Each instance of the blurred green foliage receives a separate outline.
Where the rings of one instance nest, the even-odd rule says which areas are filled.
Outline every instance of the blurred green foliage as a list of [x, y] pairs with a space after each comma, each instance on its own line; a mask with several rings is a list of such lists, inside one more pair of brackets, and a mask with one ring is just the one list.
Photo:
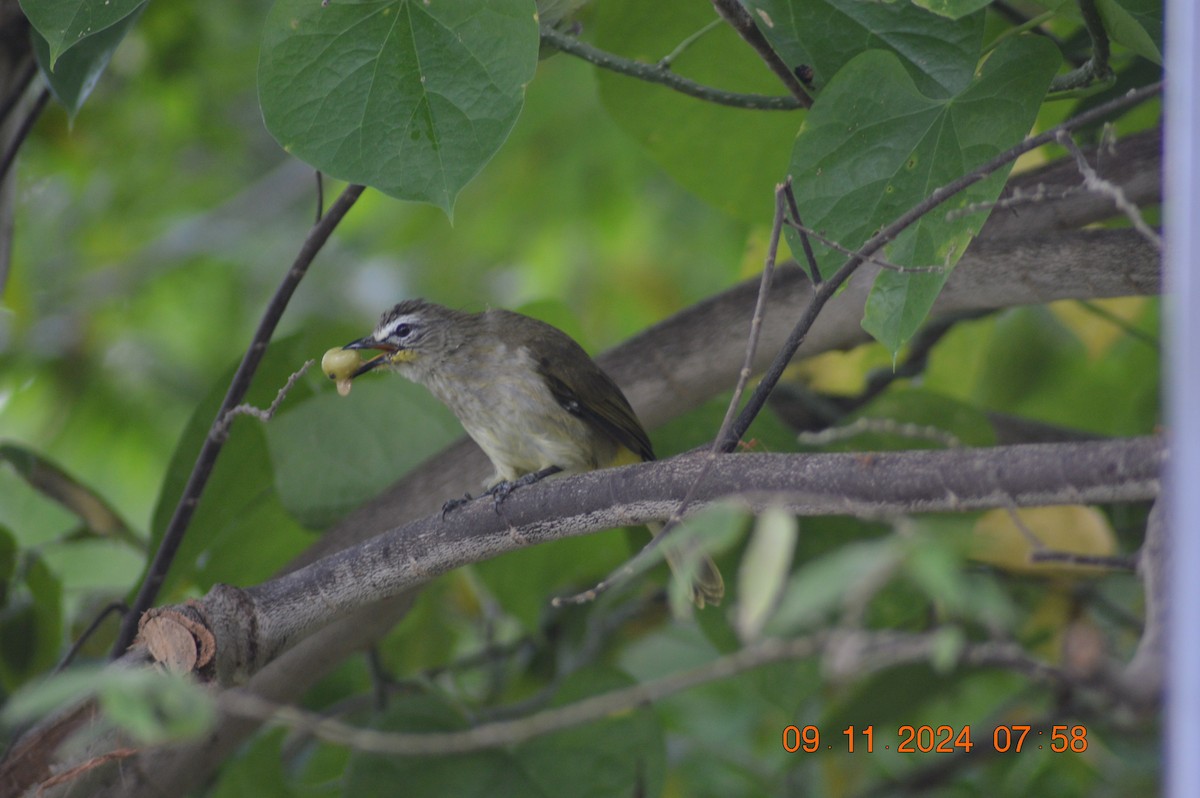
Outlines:
[[[670, 615], [661, 567], [585, 607], [551, 607], [548, 597], [589, 588], [643, 544], [644, 529], [557, 541], [456, 571], [432, 582], [372, 657], [347, 660], [305, 697], [309, 709], [344, 708], [391, 679], [387, 707], [349, 709], [351, 721], [396, 730], [460, 728], [519, 707], [529, 712], [702, 665], [739, 647], [738, 634], [797, 635], [843, 617], [856, 585], [876, 584], [858, 619], [869, 629], [943, 630], [938, 657], [844, 682], [828, 662], [782, 662], [712, 682], [634, 712], [485, 755], [438, 759], [382, 758], [267, 730], [229, 758], [207, 795], [392, 795], [399, 779], [421, 794], [479, 791], [558, 795], [932, 795], [1133, 794], [1155, 790], [1159, 753], [1155, 721], [1123, 724], [1060, 702], [1061, 697], [1009, 671], [946, 669], [959, 645], [1001, 634], [1053, 661], [1072, 625], [1087, 621], [1124, 657], [1137, 642], [1140, 589], [1129, 573], [1058, 581], [1010, 576], [965, 559], [970, 517], [915, 520], [901, 528], [839, 516], [775, 524], [744, 570], [738, 546], [716, 553], [731, 585], [731, 605], [683, 621]], [[39, 458], [121, 520], [122, 534], [98, 534], [79, 513], [38, 489], [14, 456], [0, 461], [0, 700], [44, 675], [106, 602], [126, 597], [147, 566], [139, 541], [157, 543], [242, 350], [317, 211], [314, 173], [282, 150], [264, 126], [259, 94], [303, 82], [304, 69], [256, 84], [265, 25], [285, 41], [287, 11], [321, 14], [319, 1], [195, 6], [125, 3], [107, 35], [129, 26], [119, 48], [47, 34], [41, 63], [63, 65], [53, 84], [59, 98], [37, 125], [19, 160], [13, 264], [0, 313], [0, 439]], [[759, 112], [710, 105], [558, 55], [543, 58], [521, 95], [535, 44], [522, 17], [526, 40], [501, 53], [517, 79], [491, 117], [517, 120], [498, 151], [473, 141], [456, 176], [427, 197], [455, 214], [367, 192], [318, 258], [289, 307], [247, 400], [262, 407], [305, 361], [372, 328], [376, 315], [401, 297], [419, 295], [461, 307], [509, 306], [555, 322], [597, 352], [759, 269], [774, 185], [802, 161], [805, 113]], [[394, 380], [363, 381], [347, 402], [314, 370], [298, 382], [271, 423], [239, 417], [159, 602], [199, 595], [217, 581], [246, 585], [269, 577], [326, 527], [461, 434], [454, 420], [422, 391]], [[928, 447], [893, 423], [934, 427], [971, 446], [995, 441], [990, 412], [1106, 435], [1145, 434], [1158, 423], [1157, 302], [1107, 304], [1109, 320], [1089, 327], [1068, 307], [1014, 309], [957, 325], [931, 350], [928, 367], [838, 421], [893, 421], [821, 446], [828, 451]], [[838, 125], [865, 81], [898, 82], [935, 110], [959, 100], [1007, 58], [1021, 60], [1025, 117], [986, 128], [988, 153], [1023, 135], [1056, 58], [1077, 58], [1088, 44], [1068, 3], [1049, 24], [1062, 46], [1020, 38], [991, 52], [1013, 24], [975, 0], [864, 5], [849, 0], [747, 2], [785, 57], [814, 67], [827, 104], [810, 115]], [[842, 729], [874, 725], [880, 743], [901, 724], [972, 725], [980, 745], [999, 723], [1087, 723], [1090, 753], [981, 756], [947, 763], [927, 755], [845, 755]], [[715, 18], [707, 3], [598, 0], [575, 16], [587, 41], [652, 64]], [[683, 50], [671, 68], [729, 91], [781, 94], [780, 84], [732, 31], [720, 26]], [[1161, 46], [1161, 12], [1154, 0], [1106, 0], [1119, 82], [1144, 80]], [[728, 397], [720, 397], [652, 432], [664, 457], [710, 441]], [[115, 685], [110, 696], [124, 722], [159, 740], [181, 732], [149, 723], [174, 697], [138, 698], [143, 685]], [[876, 346], [793, 377], [861, 381], [892, 354]], [[795, 430], [766, 412], [747, 434], [748, 449], [796, 451]], [[817, 724], [834, 751], [788, 754], [779, 737], [787, 724]], [[834, 221], [870, 233], [888, 202], [864, 202]], [[1136, 546], [1143, 510], [1111, 512], [1121, 545]], [[1034, 127], [1043, 128], [1071, 114], [1071, 103], [1042, 103]], [[717, 531], [740, 542], [751, 523], [728, 512]], [[887, 342], [897, 348], [925, 315], [918, 311]], [[105, 625], [83, 657], [100, 657], [113, 630]], [[1124, 119], [1124, 131], [1155, 124], [1144, 110]], [[916, 32], [948, 31], [927, 54]], [[112, 55], [90, 97], [83, 84]], [[939, 160], [967, 147], [944, 138]], [[737, 618], [743, 581], [754, 604]], [[879, 177], [864, 166], [854, 177], [871, 187]], [[959, 173], [949, 168], [911, 196]], [[390, 14], [405, 4], [382, 2], [367, 5]], [[87, 4], [45, 0], [57, 12]], [[984, 98], [992, 109], [1010, 85]], [[342, 186], [326, 181], [325, 204]], [[468, 40], [472, 55], [494, 45]]]

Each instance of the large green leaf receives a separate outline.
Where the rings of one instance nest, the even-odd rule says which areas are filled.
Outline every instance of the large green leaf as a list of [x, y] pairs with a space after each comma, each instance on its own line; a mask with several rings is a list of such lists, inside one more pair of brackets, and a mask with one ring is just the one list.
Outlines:
[[[796, 140], [791, 169], [799, 209], [806, 224], [851, 250], [933, 192], [1020, 141], [1027, 134], [1059, 60], [1056, 48], [1042, 37], [1024, 36], [1005, 41], [986, 61], [975, 80], [958, 94], [940, 99], [923, 95], [898, 57], [887, 51], [863, 53], [841, 69], [816, 102]], [[868, 301], [863, 327], [894, 352], [908, 340], [924, 320], [949, 272], [987, 217], [986, 211], [947, 219], [947, 212], [997, 198], [1009, 171], [1003, 169], [939, 206], [905, 231], [886, 251], [887, 259], [902, 266], [940, 269], [932, 272], [881, 272]], [[830, 274], [846, 259], [842, 253], [818, 245], [817, 254], [821, 273]]]
[[865, 51], [875, 49], [889, 50], [898, 58], [922, 94], [940, 98], [961, 92], [970, 82], [980, 54], [984, 19], [981, 13], [950, 20], [906, 2], [863, 2], [859, 0], [747, 0], [747, 5], [758, 20], [759, 26], [786, 62], [794, 66], [807, 65], [813, 68], [815, 85], [820, 89], [830, 82], [839, 69]]
[[959, 19], [983, 8], [991, 4], [992, 0], [911, 0], [915, 5], [925, 8], [938, 15], [952, 19]]
[[422, 387], [392, 374], [378, 373], [356, 381], [350, 397], [338, 397], [331, 382], [326, 379], [324, 389], [308, 399], [289, 404], [265, 428], [278, 494], [285, 508], [303, 523], [312, 527], [323, 527], [378, 493], [464, 433], [451, 412]]
[[[164, 595], [181, 585], [203, 590], [218, 581], [247, 586], [264, 580], [311, 541], [311, 537], [284, 509], [277, 494], [262, 421], [241, 415], [235, 419], [162, 591]], [[232, 370], [218, 381], [196, 410], [181, 437], [167, 471], [152, 522], [152, 542], [157, 545], [164, 532], [232, 375]], [[258, 407], [267, 407], [290, 374], [302, 365], [310, 344], [302, 334], [273, 344], [264, 357], [246, 401]], [[298, 383], [286, 399], [290, 403], [299, 402], [312, 393], [305, 383]]]
[[54, 95], [68, 110], [69, 115], [73, 117], [90, 94], [117, 48], [140, 18], [146, 4], [142, 3], [131, 13], [95, 34], [85, 37], [55, 60], [48, 42], [35, 30], [31, 36], [34, 52], [42, 72]]
[[45, 39], [49, 48], [49, 67], [55, 68], [58, 60], [65, 52], [122, 21], [143, 7], [146, 0], [22, 0], [21, 6], [34, 29]]
[[[687, 96], [668, 88], [604, 70], [597, 71], [601, 99], [616, 123], [645, 147], [658, 164], [686, 188], [737, 219], [765, 225], [771, 219], [773, 187], [785, 173], [789, 147], [803, 114], [798, 112], [760, 111], [731, 108]], [[648, 2], [641, 0], [607, 0], [594, 8], [596, 42], [601, 48], [646, 63], [655, 63], [716, 18], [710, 5], [683, 0]], [[786, 93], [778, 80], [728, 26], [721, 26], [698, 39], [673, 62], [672, 70], [702, 84], [726, 90], [779, 96]]]
[[1106, 30], [1112, 39], [1128, 47], [1140, 55], [1161, 66], [1163, 41], [1163, 8], [1160, 0], [1097, 0], [1096, 5]]
[[533, 0], [451, 0], [435, 3], [412, 0], [346, 0], [328, 5], [308, 0], [278, 0], [268, 14], [259, 67], [259, 94], [266, 126], [286, 150], [333, 177], [371, 186], [398, 198], [430, 202], [450, 212], [460, 189], [489, 161], [508, 135], [521, 110], [525, 85], [532, 79], [539, 47]]

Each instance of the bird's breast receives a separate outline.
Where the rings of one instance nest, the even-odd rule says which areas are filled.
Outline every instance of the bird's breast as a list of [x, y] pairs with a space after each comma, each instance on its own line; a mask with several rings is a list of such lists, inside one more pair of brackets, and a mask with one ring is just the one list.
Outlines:
[[433, 394], [453, 411], [466, 430], [492, 461], [498, 479], [513, 480], [524, 474], [555, 466], [570, 474], [597, 468], [612, 458], [616, 444], [601, 436], [584, 421], [563, 408], [550, 391], [525, 349], [501, 348], [475, 358], [468, 364], [431, 371], [424, 381]]

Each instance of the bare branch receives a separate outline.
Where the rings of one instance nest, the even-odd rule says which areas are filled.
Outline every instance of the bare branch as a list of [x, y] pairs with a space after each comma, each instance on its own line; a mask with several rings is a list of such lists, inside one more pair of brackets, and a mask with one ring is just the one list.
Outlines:
[[230, 409], [221, 419], [221, 425], [219, 430], [216, 434], [226, 436], [234, 418], [239, 415], [246, 415], [251, 416], [265, 423], [273, 417], [281, 404], [295, 384], [316, 361], [310, 358], [301, 367], [290, 375], [269, 406], [264, 409], [248, 404], [240, 404]]
[[759, 55], [767, 66], [780, 80], [795, 99], [805, 108], [811, 107], [812, 100], [804, 86], [792, 70], [775, 51], [765, 36], [758, 28], [750, 14], [738, 0], [711, 0], [717, 12]]
[[550, 26], [544, 25], [539, 29], [542, 40], [560, 50], [580, 58], [601, 68], [649, 82], [663, 85], [684, 94], [721, 105], [754, 110], [792, 111], [807, 107], [795, 99], [784, 96], [778, 97], [730, 92], [703, 85], [678, 75], [661, 62], [657, 64], [649, 64], [621, 57], [599, 49]]
[[121, 655], [133, 640], [140, 617], [154, 601], [191, 520], [224, 443], [223, 429], [228, 412], [242, 402], [275, 329], [291, 297], [313, 261], [334, 230], [366, 188], [360, 185], [351, 185], [346, 188], [326, 214], [311, 230], [264, 312], [257, 330], [236, 372], [202, 446], [185, 487], [137, 595], [123, 621], [111, 653], [114, 658]]
[[[527, 716], [478, 725], [465, 731], [424, 734], [380, 731], [358, 727], [296, 707], [277, 704], [244, 690], [228, 691], [219, 697], [220, 708], [226, 713], [276, 724], [363, 752], [392, 756], [436, 756], [460, 754], [519, 744], [552, 733], [646, 707], [684, 690], [724, 679], [774, 663], [824, 655], [836, 661], [838, 679], [858, 679], [895, 666], [928, 660], [936, 649], [939, 631], [913, 635], [887, 632], [856, 632], [820, 633], [790, 640], [768, 639], [692, 669], [587, 698]], [[1018, 671], [1035, 680], [1053, 683], [1066, 681], [1060, 669], [1034, 659], [1013, 643], [981, 643], [964, 646], [958, 658], [962, 664], [977, 667], [994, 667]]]
[[1162, 237], [1145, 222], [1137, 206], [1129, 201], [1119, 186], [1100, 177], [1087, 161], [1085, 157], [1067, 131], [1061, 129], [1056, 137], [1057, 141], [1069, 150], [1075, 159], [1077, 167], [1084, 178], [1084, 186], [1090, 191], [1111, 198], [1116, 208], [1126, 215], [1136, 230], [1137, 230], [1161, 251], [1163, 247]]

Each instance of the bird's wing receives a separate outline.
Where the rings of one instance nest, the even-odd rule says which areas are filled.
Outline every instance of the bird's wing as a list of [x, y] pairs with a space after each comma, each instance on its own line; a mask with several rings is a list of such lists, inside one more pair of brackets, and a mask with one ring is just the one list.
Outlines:
[[[643, 460], [654, 460], [655, 456], [648, 436], [620, 388], [590, 357], [573, 339], [556, 328], [537, 322], [550, 330], [540, 330], [538, 350], [540, 355], [535, 364], [551, 393], [562, 407], [631, 451]], [[554, 368], [555, 364], [573, 363], [573, 368]]]

